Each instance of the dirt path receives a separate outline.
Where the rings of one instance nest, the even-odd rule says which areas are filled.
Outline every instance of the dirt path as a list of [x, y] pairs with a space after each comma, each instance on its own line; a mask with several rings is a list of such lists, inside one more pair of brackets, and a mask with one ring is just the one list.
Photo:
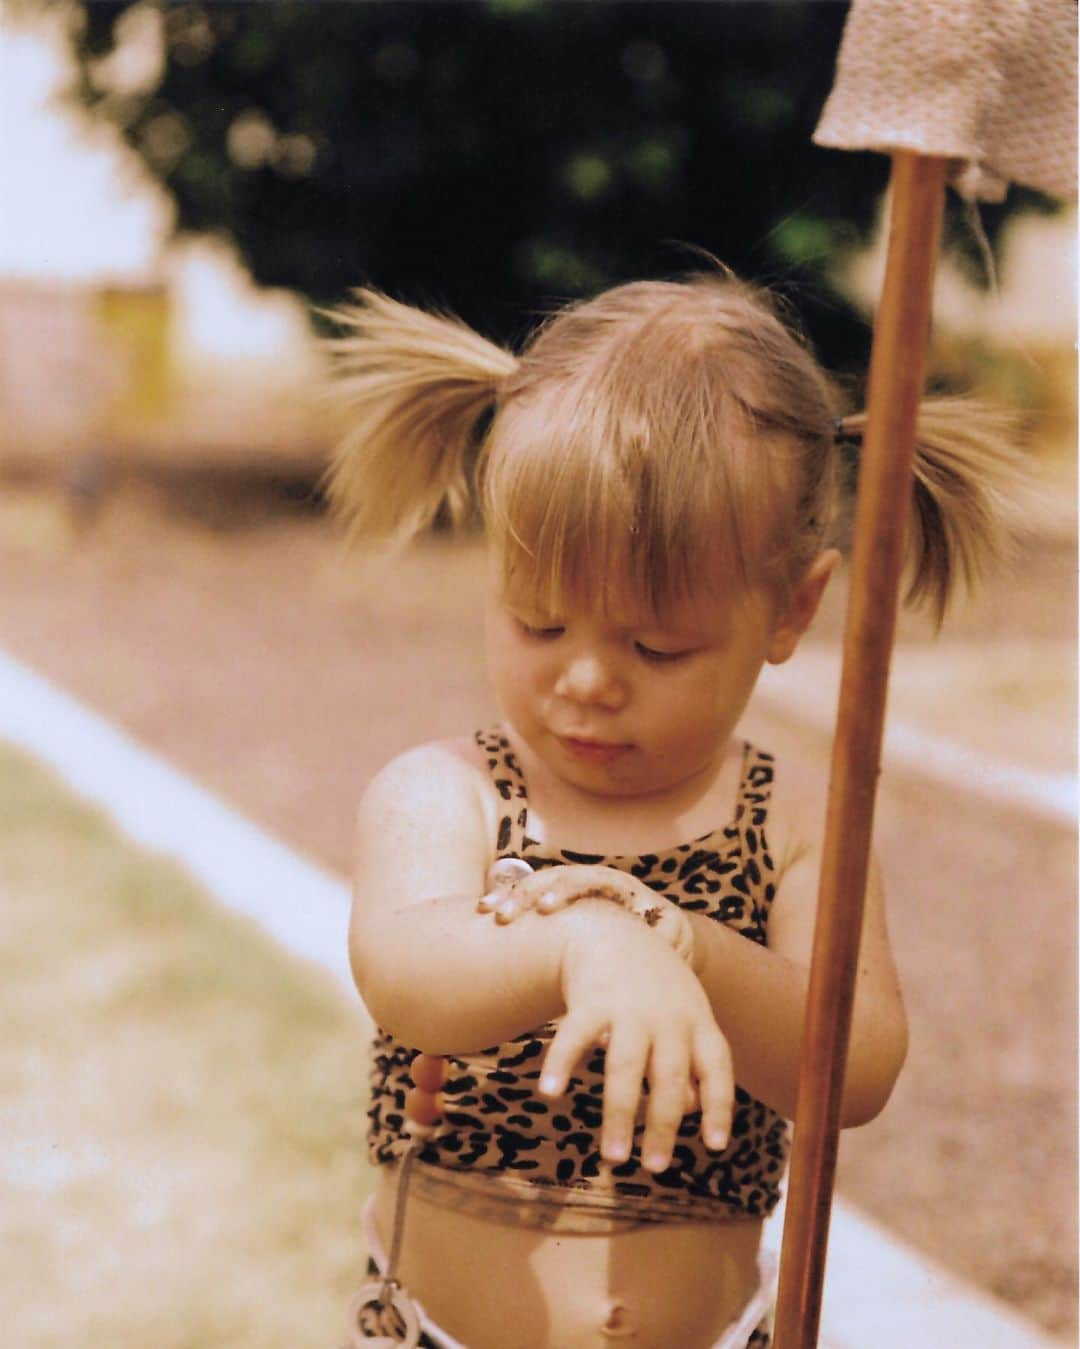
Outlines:
[[[280, 837], [339, 872], [347, 871], [351, 812], [363, 783], [386, 758], [407, 744], [486, 723], [496, 711], [482, 671], [479, 604], [483, 564], [475, 550], [432, 547], [405, 559], [379, 577], [362, 579], [342, 566], [338, 546], [319, 520], [282, 512], [257, 527], [209, 528], [133, 490], [121, 494], [76, 547], [53, 500], [24, 495], [0, 508], [0, 646], [112, 718]], [[912, 1056], [891, 1105], [880, 1120], [845, 1137], [839, 1174], [842, 1192], [901, 1235], [1060, 1334], [1075, 1337], [1075, 842], [1071, 830], [913, 774], [887, 771], [878, 809], [877, 842], [890, 884], [890, 915], [912, 1021]], [[926, 662], [928, 631], [916, 621], [904, 624], [895, 698], [911, 716], [928, 707], [927, 729], [1048, 772], [1073, 770], [1072, 646], [1076, 609], [1071, 539], [1029, 549], [1013, 582], [959, 616], [941, 647], [940, 676]], [[774, 703], [750, 713], [752, 735], [789, 756], [824, 752], [824, 738]], [[835, 595], [815, 637], [823, 642], [838, 630], [843, 595]]]

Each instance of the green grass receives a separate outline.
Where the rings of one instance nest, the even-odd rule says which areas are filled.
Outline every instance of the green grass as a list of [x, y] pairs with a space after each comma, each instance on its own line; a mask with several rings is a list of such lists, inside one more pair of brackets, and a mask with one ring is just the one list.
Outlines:
[[0, 1138], [0, 1244], [5, 1252], [5, 1342], [36, 1349], [99, 1345], [115, 1349], [288, 1349], [341, 1343], [349, 1300], [365, 1261], [358, 1211], [372, 1179], [363, 1154], [368, 1055], [364, 1022], [326, 975], [291, 960], [252, 926], [224, 912], [174, 863], [131, 846], [107, 821], [26, 758], [0, 745]]

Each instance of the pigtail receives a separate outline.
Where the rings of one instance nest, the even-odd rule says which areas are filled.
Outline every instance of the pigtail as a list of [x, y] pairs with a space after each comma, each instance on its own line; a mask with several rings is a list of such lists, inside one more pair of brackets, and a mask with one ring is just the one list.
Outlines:
[[470, 509], [469, 457], [478, 421], [493, 407], [500, 385], [516, 369], [516, 357], [453, 318], [424, 312], [369, 289], [355, 291], [355, 303], [331, 314], [344, 332], [325, 344], [335, 371], [327, 397], [344, 430], [324, 482], [333, 510], [354, 540], [390, 544], [406, 541], [431, 523], [443, 507], [453, 523], [460, 523]]
[[[905, 605], [927, 605], [939, 625], [961, 583], [968, 592], [1009, 555], [1013, 536], [1008, 526], [1014, 496], [1025, 488], [1026, 480], [1017, 448], [1016, 419], [1012, 413], [961, 396], [926, 399], [920, 406], [917, 424], [912, 507], [907, 544]], [[842, 452], [860, 444], [866, 421], [865, 412], [841, 418], [836, 424], [836, 439]]]

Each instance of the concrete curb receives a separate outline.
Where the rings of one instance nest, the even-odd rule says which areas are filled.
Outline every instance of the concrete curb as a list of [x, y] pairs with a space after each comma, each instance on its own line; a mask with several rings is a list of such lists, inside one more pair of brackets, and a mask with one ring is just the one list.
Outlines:
[[[124, 832], [144, 847], [176, 857], [224, 906], [255, 921], [289, 952], [326, 968], [352, 999], [356, 997], [348, 967], [346, 937], [349, 891], [339, 880], [281, 844], [104, 719], [11, 658], [0, 653], [0, 736], [50, 766], [70, 787], [106, 810]], [[833, 1204], [828, 1275], [823, 1300], [822, 1343], [825, 1349], [1051, 1349], [1061, 1344], [1028, 1320], [947, 1272], [838, 1199]], [[766, 1243], [779, 1251], [783, 1215], [770, 1219]]]
[[[822, 1304], [821, 1349], [1061, 1349], [1062, 1342], [1047, 1335], [1041, 1328], [1005, 1304], [969, 1284], [896, 1237], [870, 1217], [835, 1198], [831, 1218], [827, 1273]], [[783, 1221], [782, 1208], [770, 1220], [764, 1242], [779, 1251]]]
[[[893, 716], [886, 721], [881, 762], [886, 772], [898, 770], [933, 782], [948, 789], [965, 791], [995, 805], [1021, 809], [1046, 820], [1075, 828], [1080, 817], [1077, 779], [1074, 775], [1034, 771], [926, 733]], [[831, 737], [834, 731], [840, 676], [839, 654], [808, 649], [799, 653], [797, 668], [765, 666], [755, 693], [755, 704]]]
[[50, 765], [76, 791], [105, 809], [128, 836], [147, 848], [175, 856], [225, 906], [256, 921], [286, 949], [329, 970], [354, 999], [356, 995], [347, 960], [348, 894], [341, 881], [284, 846], [97, 714], [8, 657], [0, 653], [0, 736]]

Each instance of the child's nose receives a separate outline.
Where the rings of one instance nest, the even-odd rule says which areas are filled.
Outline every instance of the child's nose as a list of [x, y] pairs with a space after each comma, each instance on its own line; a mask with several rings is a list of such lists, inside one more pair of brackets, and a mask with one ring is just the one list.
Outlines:
[[581, 654], [572, 659], [564, 669], [556, 684], [556, 695], [575, 701], [597, 703], [610, 708], [618, 707], [624, 700], [624, 691], [617, 672], [610, 663], [593, 654]]

